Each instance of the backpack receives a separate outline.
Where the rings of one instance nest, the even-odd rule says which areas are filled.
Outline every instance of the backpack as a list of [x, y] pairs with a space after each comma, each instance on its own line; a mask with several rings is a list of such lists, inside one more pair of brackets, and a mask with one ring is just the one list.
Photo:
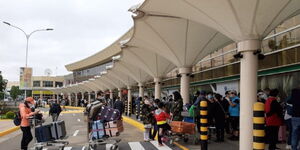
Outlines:
[[17, 126], [19, 126], [21, 123], [21, 116], [20, 111], [16, 112], [15, 113], [15, 117], [13, 121], [13, 123]]

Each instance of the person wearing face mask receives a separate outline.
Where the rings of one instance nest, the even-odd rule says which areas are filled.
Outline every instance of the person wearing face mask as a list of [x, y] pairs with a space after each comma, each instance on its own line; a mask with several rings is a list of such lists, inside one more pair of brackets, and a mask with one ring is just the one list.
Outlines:
[[238, 96], [237, 97], [237, 92], [235, 91], [231, 91], [230, 94], [230, 100], [228, 100], [230, 106], [229, 107], [229, 112], [231, 124], [232, 130], [233, 130], [232, 135], [229, 139], [235, 141], [239, 139], [239, 124], [240, 108], [240, 100]]
[[25, 100], [25, 102], [20, 104], [19, 107], [19, 109], [21, 117], [21, 122], [20, 127], [23, 134], [21, 144], [21, 150], [27, 150], [28, 148], [28, 144], [32, 141], [33, 137], [31, 132], [29, 118], [34, 115], [39, 113], [39, 110], [32, 111], [34, 107], [34, 99], [31, 97], [27, 97]]
[[[213, 93], [211, 92], [210, 91], [207, 95], [207, 107], [208, 115], [207, 113], [208, 125], [210, 127], [212, 127], [215, 126], [213, 118], [215, 111], [214, 113], [215, 103], [213, 96]], [[212, 131], [212, 130], [213, 129], [209, 128], [208, 137], [210, 139]]]

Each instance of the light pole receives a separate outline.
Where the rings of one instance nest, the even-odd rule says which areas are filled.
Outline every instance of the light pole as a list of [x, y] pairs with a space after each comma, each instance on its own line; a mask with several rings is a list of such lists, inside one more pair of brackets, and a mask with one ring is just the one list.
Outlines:
[[[52, 28], [40, 29], [35, 30], [28, 34], [22, 29], [14, 25], [13, 25], [10, 23], [3, 21], [3, 23], [7, 25], [15, 28], [18, 29], [23, 32], [26, 38], [26, 57], [25, 68], [27, 68], [28, 56], [28, 49], [29, 39], [33, 33], [40, 31], [50, 31], [54, 30]], [[25, 93], [24, 97], [26, 98], [26, 88], [28, 87], [25, 87], [24, 93]]]

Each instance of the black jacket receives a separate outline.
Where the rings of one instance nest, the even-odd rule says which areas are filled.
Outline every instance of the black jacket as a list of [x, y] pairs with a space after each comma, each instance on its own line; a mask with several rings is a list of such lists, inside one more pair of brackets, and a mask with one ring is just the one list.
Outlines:
[[121, 100], [117, 100], [116, 102], [115, 100], [114, 107], [112, 108], [117, 109], [121, 112], [119, 113], [122, 113], [124, 112], [124, 104]]

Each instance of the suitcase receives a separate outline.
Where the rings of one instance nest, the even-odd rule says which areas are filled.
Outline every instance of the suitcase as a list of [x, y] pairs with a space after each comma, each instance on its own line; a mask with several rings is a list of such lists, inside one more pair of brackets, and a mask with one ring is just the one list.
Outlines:
[[101, 107], [103, 104], [98, 101], [96, 101], [92, 103], [87, 105], [86, 112], [87, 110], [89, 118], [95, 120], [95, 119], [101, 108]]
[[101, 111], [98, 116], [99, 116], [101, 120], [105, 120], [105, 116], [107, 116], [108, 112], [108, 110], [109, 108], [105, 106], [102, 106], [101, 109]]
[[52, 140], [51, 131], [51, 124], [46, 124], [48, 125], [43, 125], [35, 128], [35, 135], [37, 142], [45, 142], [50, 141]]
[[92, 139], [94, 140], [103, 138], [105, 135], [105, 127], [103, 123], [99, 120], [95, 121], [93, 121], [92, 126]]
[[176, 133], [187, 134], [195, 134], [195, 125], [196, 124], [192, 123], [177, 121], [172, 121], [170, 125], [171, 127], [172, 132]]
[[111, 137], [115, 136], [119, 136], [120, 134], [120, 133], [124, 131], [123, 122], [122, 120], [117, 120], [113, 121], [110, 121], [106, 123], [105, 124], [105, 130], [107, 135]]
[[57, 122], [52, 122], [51, 125], [51, 133], [52, 137], [54, 140], [61, 139], [65, 137], [66, 137], [66, 133], [65, 122], [63, 121], [55, 121]]
[[121, 116], [120, 111], [116, 109], [111, 109], [113, 110], [109, 110], [109, 118], [106, 118], [106, 121], [109, 121], [120, 120]]

